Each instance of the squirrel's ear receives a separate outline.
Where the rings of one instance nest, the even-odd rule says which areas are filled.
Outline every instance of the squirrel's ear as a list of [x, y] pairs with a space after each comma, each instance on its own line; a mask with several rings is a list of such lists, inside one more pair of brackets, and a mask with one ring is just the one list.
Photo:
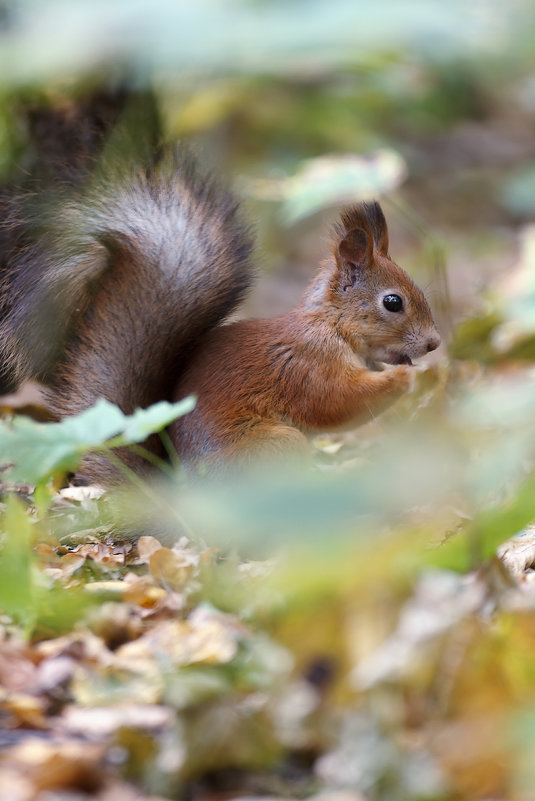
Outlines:
[[338, 251], [342, 261], [349, 265], [358, 266], [363, 266], [372, 258], [373, 246], [371, 239], [363, 229], [356, 228], [347, 232], [344, 238], [340, 242], [338, 246]]
[[338, 244], [338, 262], [342, 279], [341, 283], [344, 289], [354, 285], [357, 280], [358, 271], [366, 268], [373, 263], [373, 242], [371, 238], [363, 229], [356, 228], [347, 232], [345, 236]]
[[337, 282], [342, 289], [346, 290], [355, 285], [359, 279], [359, 275], [373, 262], [373, 241], [369, 235], [361, 228], [356, 228], [346, 232], [344, 237], [338, 244], [336, 253], [339, 273]]

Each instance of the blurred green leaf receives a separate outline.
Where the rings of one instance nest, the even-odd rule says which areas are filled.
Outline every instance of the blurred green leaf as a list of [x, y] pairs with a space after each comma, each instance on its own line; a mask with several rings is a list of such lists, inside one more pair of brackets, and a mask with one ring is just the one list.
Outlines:
[[6, 504], [6, 508], [0, 522], [0, 528], [4, 533], [4, 537], [0, 547], [0, 608], [23, 623], [25, 627], [30, 628], [36, 616], [34, 584], [32, 573], [33, 569], [32, 546], [32, 525], [29, 517], [24, 508], [17, 498], [9, 497]]
[[113, 447], [140, 442], [152, 433], [161, 430], [173, 420], [191, 410], [195, 402], [192, 397], [174, 404], [162, 401], [147, 409], [138, 409], [132, 416], [124, 415], [119, 408], [102, 399], [89, 409], [76, 416], [66, 418], [59, 423], [38, 423], [23, 416], [15, 417], [12, 421], [0, 423], [0, 451], [3, 460], [7, 459], [8, 469], [11, 480], [18, 482], [38, 483], [58, 473], [74, 470], [86, 452], [92, 448]]
[[518, 533], [530, 523], [535, 520], [535, 475], [530, 475], [521, 485], [510, 499], [503, 505], [489, 509], [482, 510], [470, 527], [469, 536], [474, 538], [476, 554], [479, 560], [488, 558], [493, 556], [497, 547], [509, 538]]
[[352, 155], [324, 156], [309, 160], [303, 163], [299, 171], [292, 177], [276, 183], [276, 189], [283, 198], [280, 214], [286, 225], [290, 225], [327, 207], [373, 199], [397, 188], [403, 180], [406, 174], [405, 163], [399, 154], [390, 150], [382, 150], [367, 158]]
[[500, 195], [500, 199], [506, 209], [517, 215], [525, 216], [532, 215], [535, 211], [535, 164], [531, 164], [526, 166], [520, 171], [508, 179], [504, 185]]
[[512, 273], [508, 275], [507, 282], [502, 285], [503, 295], [503, 304], [507, 318], [512, 325], [516, 325], [523, 336], [535, 333], [535, 225], [529, 225], [524, 228], [522, 232], [520, 257]]
[[185, 415], [195, 407], [195, 398], [191, 396], [173, 404], [166, 401], [161, 401], [145, 409], [138, 409], [131, 415], [125, 418], [125, 424], [121, 436], [121, 444], [126, 444], [141, 442], [147, 438], [150, 434], [161, 430], [174, 420]]
[[438, 0], [407, 0], [402, 4], [394, 0], [382, 0], [372, 5], [355, 4], [352, 0], [333, 0], [327, 5], [320, 0], [280, 3], [221, 0], [200, 0], [194, 5], [168, 0], [116, 0], [112, 3], [102, 0], [19, 0], [11, 15], [8, 11], [1, 42], [0, 66], [4, 82], [28, 82], [91, 70], [108, 63], [136, 65], [138, 75], [160, 69], [177, 70], [181, 73], [218, 70], [276, 72], [307, 68], [312, 58], [316, 69], [351, 63], [370, 50], [406, 47], [438, 57], [451, 56], [468, 47], [472, 53], [485, 52], [491, 43], [495, 52], [517, 30], [520, 48], [522, 27], [528, 20], [529, 3], [516, 3], [515, 14], [496, 0], [491, 0], [483, 6], [468, 7], [460, 0], [451, 0], [446, 6]]
[[503, 316], [495, 309], [490, 309], [485, 315], [467, 318], [457, 326], [450, 347], [450, 353], [454, 359], [475, 359], [484, 363], [493, 362], [496, 356], [495, 350], [492, 345], [491, 336], [493, 332], [503, 320]]
[[33, 552], [35, 533], [35, 528], [27, 511], [16, 496], [7, 496], [6, 507], [0, 519], [0, 531], [3, 536], [0, 542], [0, 609], [14, 619], [24, 629], [24, 634], [28, 636], [38, 629], [43, 637], [70, 630], [77, 620], [84, 616], [89, 608], [96, 603], [95, 597], [85, 593], [83, 587], [65, 588], [56, 584], [43, 572], [42, 567]]

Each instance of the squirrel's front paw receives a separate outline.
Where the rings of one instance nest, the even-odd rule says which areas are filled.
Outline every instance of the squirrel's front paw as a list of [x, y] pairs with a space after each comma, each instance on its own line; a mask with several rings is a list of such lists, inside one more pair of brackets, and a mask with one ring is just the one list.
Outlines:
[[416, 372], [412, 366], [406, 365], [400, 365], [393, 368], [391, 372], [395, 374], [395, 383], [400, 392], [412, 392], [415, 386], [416, 376]]

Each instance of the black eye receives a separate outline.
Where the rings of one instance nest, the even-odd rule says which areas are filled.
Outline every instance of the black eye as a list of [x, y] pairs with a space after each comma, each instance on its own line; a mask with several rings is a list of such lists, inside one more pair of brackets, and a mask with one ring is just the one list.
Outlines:
[[388, 294], [383, 299], [383, 304], [386, 309], [391, 312], [400, 312], [403, 308], [403, 303], [402, 298], [395, 294]]

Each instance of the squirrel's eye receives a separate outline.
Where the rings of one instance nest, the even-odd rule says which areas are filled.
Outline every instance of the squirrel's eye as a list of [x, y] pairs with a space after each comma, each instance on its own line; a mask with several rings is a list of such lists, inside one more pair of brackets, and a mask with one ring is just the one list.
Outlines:
[[403, 308], [403, 303], [402, 298], [395, 294], [388, 294], [383, 299], [383, 304], [385, 308], [389, 311], [394, 312], [400, 312]]

